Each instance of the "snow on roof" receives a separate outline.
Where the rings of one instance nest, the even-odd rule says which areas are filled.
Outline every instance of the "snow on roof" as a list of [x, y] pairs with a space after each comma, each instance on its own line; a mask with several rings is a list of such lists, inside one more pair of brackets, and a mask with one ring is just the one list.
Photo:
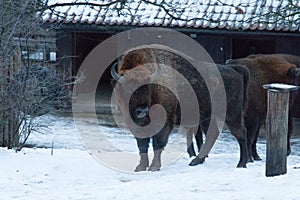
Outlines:
[[[139, 0], [127, 0], [125, 4], [117, 3], [106, 6], [97, 6], [91, 4], [110, 4], [112, 0], [49, 0], [48, 3], [49, 6], [57, 4], [72, 3], [83, 3], [87, 2], [91, 5], [63, 5], [49, 8], [42, 13], [43, 22], [73, 24], [84, 23], [100, 25], [127, 25], [150, 26], [171, 26], [201, 28], [236, 29], [247, 30], [289, 31], [300, 31], [300, 1], [296, 0], [291, 0], [297, 7], [293, 8], [288, 7], [290, 0], [259, 0], [254, 1], [250, 0], [205, 0], [201, 1], [197, 0], [165, 0], [165, 7], [168, 11], [156, 5], [163, 0], [148, 0], [149, 4]], [[270, 13], [283, 13], [283, 15], [270, 14]]]
[[289, 91], [296, 90], [300, 87], [298, 86], [292, 85], [280, 83], [274, 83], [270, 84], [267, 84], [263, 85], [264, 89], [272, 89], [284, 91]]

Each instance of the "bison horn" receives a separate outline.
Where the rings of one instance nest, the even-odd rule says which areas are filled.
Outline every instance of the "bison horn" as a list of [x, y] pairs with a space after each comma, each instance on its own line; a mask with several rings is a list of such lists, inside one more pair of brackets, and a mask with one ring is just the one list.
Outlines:
[[232, 59], [227, 59], [225, 63], [225, 64], [229, 64], [234, 60]]
[[161, 67], [160, 64], [157, 64], [157, 68], [155, 70], [153, 74], [151, 74], [150, 79], [152, 81], [154, 81], [159, 75], [161, 71]]
[[116, 67], [118, 66], [118, 62], [116, 62], [111, 68], [111, 74], [112, 78], [116, 80], [117, 82], [121, 77], [122, 76], [118, 74]]

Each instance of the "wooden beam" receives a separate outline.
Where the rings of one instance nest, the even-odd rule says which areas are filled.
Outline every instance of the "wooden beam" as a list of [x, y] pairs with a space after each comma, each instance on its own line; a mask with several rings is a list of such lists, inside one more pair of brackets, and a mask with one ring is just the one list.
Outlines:
[[279, 84], [269, 84], [262, 86], [266, 89], [268, 89], [268, 111], [266, 123], [267, 133], [266, 159], [266, 177], [281, 175], [287, 173], [287, 141], [288, 125], [288, 121], [289, 99], [290, 91], [298, 89], [298, 86], [289, 85], [285, 84]]

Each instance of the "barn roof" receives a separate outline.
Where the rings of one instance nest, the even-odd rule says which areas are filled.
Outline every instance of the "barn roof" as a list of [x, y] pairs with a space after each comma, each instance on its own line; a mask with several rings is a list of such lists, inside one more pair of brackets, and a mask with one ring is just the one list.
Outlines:
[[[253, 30], [278, 31], [300, 32], [300, 1], [296, 0], [201, 0], [149, 0], [145, 1], [135, 0], [127, 0], [117, 3], [109, 5], [112, 0], [48, 0], [48, 4], [50, 8], [42, 13], [43, 22], [47, 23], [80, 24], [90, 24], [98, 26], [109, 25], [155, 26], [166, 27], [176, 27], [204, 29]], [[72, 2], [83, 3], [88, 1], [89, 5], [71, 5]], [[161, 2], [165, 2], [166, 7], [162, 8], [158, 6]], [[52, 7], [51, 6], [61, 2], [61, 6]], [[108, 6], [96, 6], [96, 4], [108, 4]], [[292, 2], [295, 6], [290, 8]]]

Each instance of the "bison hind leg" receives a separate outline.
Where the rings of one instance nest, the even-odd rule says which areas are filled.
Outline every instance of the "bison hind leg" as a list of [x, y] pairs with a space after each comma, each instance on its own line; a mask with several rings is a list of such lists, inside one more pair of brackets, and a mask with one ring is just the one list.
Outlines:
[[187, 149], [187, 151], [190, 157], [192, 157], [196, 156], [196, 153], [195, 152], [193, 143], [191, 143]]
[[252, 156], [255, 161], [261, 161], [262, 160], [258, 154], [256, 146], [256, 142], [258, 141], [254, 141], [254, 143], [252, 145]]
[[261, 125], [259, 125], [255, 133], [255, 135], [254, 139], [252, 143], [251, 150], [251, 154], [254, 160], [256, 161], [260, 161], [262, 160], [258, 154], [257, 150], [257, 146], [256, 146], [258, 139], [260, 131], [260, 129]]
[[187, 153], [188, 153], [190, 157], [196, 156], [196, 153], [194, 148], [193, 139], [193, 131], [191, 129], [187, 128], [183, 128], [181, 131], [186, 134], [187, 146]]
[[181, 131], [186, 134], [187, 146], [187, 153], [188, 153], [190, 157], [192, 157], [196, 156], [196, 154], [193, 142], [193, 136], [195, 136], [196, 143], [198, 148], [198, 152], [199, 152], [202, 144], [203, 143], [202, 134], [201, 126], [200, 125], [197, 127], [184, 127]]
[[[248, 161], [248, 155], [247, 136], [247, 132], [246, 128], [243, 123], [242, 120], [237, 120], [234, 122], [227, 123], [227, 127], [228, 126], [231, 133], [237, 140], [239, 145], [240, 151], [240, 158], [237, 167], [240, 168], [246, 168], [246, 165]], [[240, 117], [239, 119], [241, 119]], [[237, 123], [238, 122], [240, 123]]]
[[261, 161], [262, 160], [259, 155], [253, 155], [254, 160], [257, 161]]

